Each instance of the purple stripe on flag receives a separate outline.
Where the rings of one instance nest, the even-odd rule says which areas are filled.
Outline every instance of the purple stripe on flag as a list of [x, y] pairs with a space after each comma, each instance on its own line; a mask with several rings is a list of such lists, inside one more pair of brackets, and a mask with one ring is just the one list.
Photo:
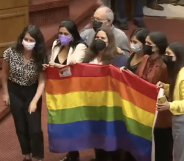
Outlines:
[[114, 137], [108, 137], [96, 135], [88, 135], [90, 134], [78, 137], [77, 137], [74, 139], [69, 139], [49, 138], [50, 150], [51, 152], [58, 153], [66, 152], [71, 151], [83, 150], [87, 149], [98, 148], [103, 149], [107, 151], [113, 151], [117, 149], [117, 147], [128, 150], [128, 151], [132, 153], [132, 155], [137, 159], [135, 160], [144, 161], [151, 161], [151, 148], [152, 142], [148, 140], [142, 138], [131, 134], [133, 136], [130, 138], [140, 139], [140, 146], [141, 144], [144, 146], [141, 146], [146, 148], [142, 149], [138, 149], [135, 145], [134, 147], [134, 139], [131, 139], [130, 141], [129, 137], [126, 137], [124, 136], [120, 138]]

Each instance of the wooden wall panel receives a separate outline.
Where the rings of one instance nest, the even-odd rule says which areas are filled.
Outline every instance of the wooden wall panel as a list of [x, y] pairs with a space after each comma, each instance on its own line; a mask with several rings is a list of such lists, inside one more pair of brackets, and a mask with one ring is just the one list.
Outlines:
[[[0, 57], [2, 57], [2, 54], [5, 49], [10, 46], [15, 42], [22, 31], [28, 24], [28, 19], [29, 15], [28, 8], [28, 1], [26, 0], [16, 0], [17, 4], [16, 5], [15, 0], [2, 0], [3, 2], [0, 8]], [[2, 6], [4, 6], [4, 9], [2, 9]], [[20, 7], [17, 6], [20, 5]], [[24, 3], [27, 2], [26, 4]], [[22, 6], [25, 5], [27, 6]], [[14, 4], [14, 8], [13, 6]], [[23, 3], [20, 3], [21, 2]]]
[[21, 7], [26, 6], [29, 4], [29, 0], [0, 0], [0, 10], [3, 9], [17, 8]]

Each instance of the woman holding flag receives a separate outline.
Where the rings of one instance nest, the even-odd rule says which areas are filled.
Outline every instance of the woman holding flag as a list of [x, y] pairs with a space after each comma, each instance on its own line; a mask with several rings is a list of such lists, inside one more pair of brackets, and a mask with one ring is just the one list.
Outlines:
[[[53, 43], [49, 65], [60, 68], [71, 63], [72, 61], [72, 63], [77, 62], [75, 63], [81, 62], [82, 58], [84, 58], [86, 52], [87, 46], [81, 38], [78, 31], [77, 27], [75, 23], [71, 21], [62, 21], [59, 27], [58, 36], [58, 37]], [[48, 65], [44, 65], [45, 68]]]
[[[126, 65], [127, 60], [122, 51], [118, 49], [115, 43], [115, 39], [111, 29], [103, 27], [98, 30], [91, 45], [88, 49], [86, 53], [85, 52], [86, 47], [85, 45], [78, 34], [75, 26], [72, 22], [68, 21], [65, 21], [61, 23], [59, 31], [59, 39], [55, 41], [53, 45], [50, 65], [59, 68], [63, 67], [65, 65], [70, 64], [74, 64], [78, 62], [88, 63], [95, 64], [101, 64], [99, 65], [106, 64], [111, 64], [117, 66], [122, 66]], [[74, 152], [69, 152], [66, 157], [63, 158], [59, 161], [78, 161], [79, 159], [79, 152], [77, 151], [72, 151]], [[107, 153], [103, 150], [96, 150], [96, 157], [97, 161], [107, 161]], [[67, 58], [66, 56], [62, 51], [65, 50], [66, 47], [70, 47], [70, 49]], [[112, 152], [113, 158], [114, 156], [114, 161], [118, 161], [119, 159], [116, 152]], [[67, 38], [67, 39], [72, 38], [67, 43], [62, 39], [65, 37], [66, 39], [66, 36], [62, 35], [67, 35]], [[65, 62], [64, 64], [64, 60], [60, 59], [60, 54], [63, 58], [64, 56], [65, 55]], [[70, 51], [72, 47], [74, 47], [74, 51], [73, 48], [71, 54]], [[44, 65], [45, 68], [48, 65]], [[73, 29], [70, 27], [73, 26]], [[65, 44], [62, 43], [65, 42]]]
[[[145, 55], [138, 68], [136, 72], [136, 76], [137, 75], [141, 78], [151, 83], [155, 84], [159, 81], [161, 81], [165, 83], [169, 82], [166, 64], [164, 62], [162, 58], [168, 45], [168, 42], [165, 34], [161, 32], [152, 32], [147, 36], [145, 45], [143, 49], [145, 54]], [[155, 161], [164, 161], [162, 160], [172, 161], [173, 140], [172, 135], [172, 123], [171, 119], [172, 115], [171, 115], [170, 111], [166, 111], [162, 112], [159, 112], [157, 118], [154, 129], [155, 152]], [[123, 70], [123, 68], [120, 69]]]
[[97, 31], [95, 36], [90, 47], [88, 49], [84, 58], [82, 62], [84, 63], [99, 64], [110, 64], [121, 67], [122, 65], [126, 65], [127, 61], [127, 59], [121, 50], [118, 50], [120, 49], [116, 47], [115, 39], [113, 34], [111, 30], [105, 27], [103, 27], [98, 30]]
[[[65, 65], [77, 63], [81, 62], [84, 57], [86, 52], [87, 46], [81, 38], [78, 31], [77, 27], [75, 23], [71, 21], [62, 21], [59, 27], [58, 36], [58, 37], [53, 43], [50, 61], [49, 64], [51, 66], [58, 68], [61, 68], [65, 66]], [[72, 151], [67, 154], [66, 157], [61, 158], [60, 161], [78, 161], [79, 159], [79, 152], [77, 151]], [[48, 65], [44, 63], [43, 67], [46, 68]]]
[[173, 70], [169, 71], [168, 70], [170, 77], [170, 84], [171, 85], [160, 82], [156, 83], [159, 88], [164, 88], [165, 94], [165, 95], [168, 99], [168, 102], [167, 100], [163, 103], [157, 103], [157, 109], [159, 112], [168, 111], [168, 110], [173, 114], [172, 119], [172, 130], [174, 142], [174, 153], [173, 160], [176, 161], [183, 161], [184, 159], [184, 130], [183, 126], [184, 122], [184, 47], [182, 44], [175, 42], [176, 43], [171, 43], [166, 50], [166, 53], [164, 57], [164, 61], [169, 69], [172, 67]]
[[[105, 27], [101, 27], [103, 28], [98, 29], [94, 38], [92, 42], [90, 47], [88, 49], [84, 58], [82, 62], [84, 63], [97, 64], [102, 65], [106, 65], [111, 64], [118, 67], [125, 66], [127, 62], [127, 60], [123, 53], [121, 51], [120, 52], [116, 46], [115, 39], [111, 29]], [[109, 159], [112, 161], [119, 161], [120, 159], [120, 155], [119, 151], [116, 151], [108, 152], [102, 149], [95, 149], [96, 161], [106, 161]]]

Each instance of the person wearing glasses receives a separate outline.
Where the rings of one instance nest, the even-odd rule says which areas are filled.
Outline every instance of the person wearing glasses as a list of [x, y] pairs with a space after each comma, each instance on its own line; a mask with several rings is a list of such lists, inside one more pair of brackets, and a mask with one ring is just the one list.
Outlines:
[[84, 30], [80, 34], [81, 38], [85, 41], [88, 46], [90, 46], [94, 38], [96, 32], [100, 27], [105, 26], [111, 28], [114, 35], [117, 47], [122, 50], [122, 51], [126, 58], [129, 58], [130, 54], [129, 43], [129, 41], [125, 33], [121, 30], [113, 26], [113, 24], [112, 24], [114, 20], [114, 15], [111, 9], [105, 6], [100, 6], [95, 12], [92, 18], [91, 19], [93, 24], [93, 28]]

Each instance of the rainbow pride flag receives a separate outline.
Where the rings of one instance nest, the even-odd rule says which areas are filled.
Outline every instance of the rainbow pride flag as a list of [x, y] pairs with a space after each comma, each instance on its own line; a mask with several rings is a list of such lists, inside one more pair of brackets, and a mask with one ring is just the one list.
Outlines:
[[155, 108], [158, 92], [157, 87], [141, 79], [137, 76], [128, 72], [120, 72], [119, 68], [111, 65], [76, 64], [75, 66], [67, 66], [61, 70], [49, 67], [47, 71], [46, 100], [48, 109], [48, 127], [50, 151], [58, 153], [95, 148], [103, 149], [109, 151], [113, 151], [120, 148], [131, 152], [134, 157], [140, 161], [151, 161], [152, 141], [152, 132], [156, 113]]

